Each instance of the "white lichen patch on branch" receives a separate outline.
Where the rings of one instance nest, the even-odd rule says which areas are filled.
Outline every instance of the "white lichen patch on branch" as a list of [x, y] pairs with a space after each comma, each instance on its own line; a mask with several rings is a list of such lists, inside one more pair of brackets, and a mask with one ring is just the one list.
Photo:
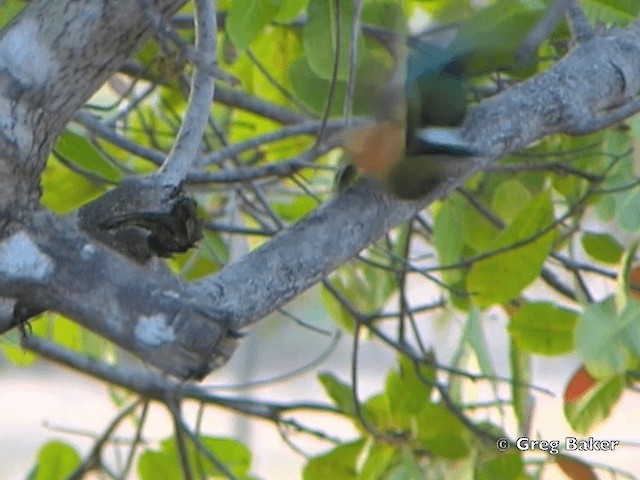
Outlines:
[[139, 317], [136, 325], [134, 331], [135, 338], [140, 342], [148, 346], [157, 346], [175, 341], [176, 335], [172, 326], [168, 324], [166, 315], [160, 313], [155, 315], [147, 316], [143, 315]]
[[0, 40], [0, 73], [7, 74], [26, 89], [40, 88], [44, 87], [48, 79], [54, 76], [58, 69], [55, 55], [48, 46], [39, 40], [39, 23], [33, 19], [25, 19], [9, 28], [9, 29]]
[[88, 243], [83, 246], [83, 247], [80, 255], [82, 259], [86, 261], [91, 259], [94, 255], [96, 251], [95, 247]]
[[0, 274], [11, 279], [20, 280], [25, 280], [42, 281], [54, 271], [54, 264], [50, 257], [43, 253], [28, 235], [24, 231], [20, 231], [7, 239], [0, 243]]

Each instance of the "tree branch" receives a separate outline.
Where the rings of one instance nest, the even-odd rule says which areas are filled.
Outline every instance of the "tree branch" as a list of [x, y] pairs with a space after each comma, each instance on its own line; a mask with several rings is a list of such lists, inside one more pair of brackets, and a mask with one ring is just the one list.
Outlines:
[[[13, 124], [0, 123], [0, 211], [12, 204], [18, 213], [10, 217], [22, 220], [2, 224], [0, 243], [0, 295], [4, 306], [30, 301], [41, 308], [58, 311], [134, 353], [161, 370], [181, 378], [199, 378], [229, 357], [237, 336], [235, 330], [255, 322], [317, 282], [396, 225], [411, 218], [425, 206], [461, 185], [469, 176], [502, 155], [519, 150], [550, 133], [581, 132], [632, 100], [640, 89], [640, 33], [634, 29], [611, 29], [579, 44], [567, 56], [541, 74], [473, 107], [460, 132], [460, 138], [482, 156], [455, 170], [422, 200], [415, 202], [402, 202], [390, 196], [372, 179], [364, 179], [244, 257], [204, 279], [187, 286], [155, 259], [142, 266], [88, 238], [78, 227], [76, 216], [62, 218], [24, 206], [25, 187], [34, 202], [37, 198], [37, 180], [52, 141], [83, 102], [130, 55], [145, 33], [144, 15], [135, 2], [99, 3], [82, 0], [33, 3], [0, 40], [0, 118], [14, 118]], [[35, 45], [32, 57], [42, 60], [43, 66], [9, 53], [17, 35]], [[76, 32], [73, 22], [65, 23], [65, 34], [53, 12], [62, 4], [67, 6], [65, 13], [93, 20]], [[156, 0], [155, 7], [164, 12], [173, 11], [182, 3]], [[48, 47], [41, 40], [41, 29], [59, 40]]]
[[[186, 178], [187, 172], [198, 156], [203, 135], [209, 116], [213, 100], [214, 88], [213, 80], [204, 68], [197, 61], [193, 65], [194, 70], [186, 114], [178, 132], [174, 145], [162, 166], [160, 172], [172, 185], [177, 185]], [[213, 66], [216, 61], [216, 38], [217, 34], [214, 4], [213, 0], [195, 0], [195, 18], [196, 48], [206, 65]]]
[[[25, 210], [25, 202], [35, 208], [40, 198], [39, 179], [52, 144], [74, 114], [133, 52], [149, 33], [145, 15], [137, 2], [121, 2], [82, 0], [39, 0], [30, 4], [10, 26], [3, 31], [0, 40], [0, 118], [12, 120], [0, 122], [0, 211], [14, 217]], [[153, 0], [154, 8], [163, 15], [172, 15], [183, 4], [185, 0]], [[20, 207], [13, 208], [17, 201]]]

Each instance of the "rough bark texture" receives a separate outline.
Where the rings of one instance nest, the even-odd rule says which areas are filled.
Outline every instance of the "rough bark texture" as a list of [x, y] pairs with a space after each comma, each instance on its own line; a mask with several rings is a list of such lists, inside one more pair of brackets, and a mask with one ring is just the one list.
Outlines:
[[[44, 0], [35, 2], [0, 36], [0, 327], [10, 328], [19, 317], [44, 308], [58, 311], [137, 354], [148, 363], [181, 378], [199, 378], [230, 356], [236, 336], [235, 330], [257, 321], [319, 280], [393, 227], [463, 182], [465, 178], [498, 157], [521, 148], [552, 132], [583, 133], [636, 96], [640, 87], [640, 44], [637, 25], [626, 31], [612, 30], [585, 42], [544, 73], [473, 108], [460, 134], [470, 148], [485, 155], [454, 173], [421, 202], [401, 202], [385, 194], [373, 180], [362, 181], [264, 245], [210, 277], [193, 284], [184, 284], [155, 259], [142, 265], [110, 249], [81, 230], [76, 215], [62, 218], [38, 209], [38, 180], [52, 143], [76, 110], [133, 52], [148, 31], [148, 24], [136, 1], [94, 0]], [[154, 0], [155, 6], [166, 15], [177, 10], [182, 1]]]

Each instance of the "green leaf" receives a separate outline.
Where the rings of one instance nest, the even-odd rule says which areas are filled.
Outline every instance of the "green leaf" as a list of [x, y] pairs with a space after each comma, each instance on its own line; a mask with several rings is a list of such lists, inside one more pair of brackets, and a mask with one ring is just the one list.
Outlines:
[[614, 237], [606, 233], [601, 233], [587, 232], [582, 235], [581, 242], [584, 250], [593, 258], [604, 263], [615, 264], [619, 262], [624, 250]]
[[493, 480], [497, 479], [504, 480], [517, 480], [523, 478], [524, 470], [524, 464], [520, 452], [511, 451], [513, 452], [503, 453], [487, 461], [481, 462], [476, 472], [475, 480]]
[[513, 315], [510, 321], [508, 329], [512, 337], [519, 348], [527, 352], [545, 355], [558, 355], [572, 352], [574, 347], [574, 332], [578, 317], [576, 312], [559, 307], [552, 303], [535, 302], [526, 304]]
[[585, 434], [593, 428], [597, 422], [604, 420], [608, 417], [621, 396], [625, 386], [625, 380], [623, 375], [616, 375], [611, 377], [598, 380], [596, 385], [588, 390], [575, 403], [564, 402], [564, 409], [565, 416], [573, 430], [581, 434]]
[[318, 377], [325, 391], [339, 409], [344, 413], [350, 416], [354, 415], [355, 411], [353, 400], [352, 388], [347, 383], [342, 382], [329, 372], [320, 373]]
[[[308, 108], [316, 113], [321, 114], [326, 110], [326, 105], [331, 83], [330, 79], [321, 78], [311, 68], [305, 58], [300, 58], [290, 64], [289, 69], [289, 79], [295, 97]], [[380, 97], [382, 87], [386, 84], [384, 78], [389, 68], [378, 58], [369, 55], [361, 51], [359, 55], [361, 60], [358, 66], [356, 76], [356, 90], [354, 98], [354, 113], [359, 115], [372, 114], [376, 106], [375, 99]], [[346, 91], [346, 81], [340, 79], [335, 85], [333, 102], [330, 111], [331, 116], [339, 115], [342, 113]]]
[[[307, 10], [308, 18], [303, 29], [303, 44], [307, 60], [310, 68], [320, 79], [331, 79], [333, 74], [335, 58], [338, 53], [338, 70], [337, 75], [340, 80], [346, 80], [349, 72], [349, 47], [354, 14], [354, 7], [353, 2], [339, 2], [339, 13], [336, 9], [336, 3], [332, 0], [310, 0]], [[364, 55], [364, 44], [361, 37], [359, 37], [358, 51]], [[339, 46], [336, 54], [336, 40], [339, 31]], [[336, 29], [336, 17], [339, 17], [338, 29]]]
[[[439, 257], [440, 264], [444, 265], [457, 263], [461, 258], [464, 245], [464, 227], [460, 212], [456, 205], [452, 202], [445, 202], [435, 215], [433, 231], [433, 242]], [[445, 281], [449, 283], [454, 283], [461, 278], [462, 273], [458, 270], [445, 270], [443, 273]]]
[[617, 222], [620, 227], [628, 231], [633, 232], [640, 230], [640, 209], [640, 189], [636, 188], [627, 192], [622, 196], [617, 213]]
[[526, 242], [521, 246], [509, 249], [504, 252], [479, 261], [474, 264], [467, 278], [467, 290], [471, 293], [473, 302], [483, 307], [507, 302], [515, 297], [538, 276], [547, 257], [555, 237], [555, 231], [550, 231], [533, 240], [528, 241], [540, 231], [553, 223], [553, 208], [551, 200], [547, 193], [543, 193], [523, 208], [508, 228], [495, 239], [493, 248], [505, 248], [520, 242]]
[[[250, 471], [252, 459], [252, 454], [248, 447], [242, 443], [232, 438], [226, 438], [205, 436], [201, 436], [200, 439], [207, 448], [212, 453], [232, 472], [237, 476], [242, 477], [247, 477]], [[215, 467], [211, 473], [219, 475], [222, 473]], [[200, 463], [204, 462], [205, 458], [201, 458]]]
[[581, 4], [590, 20], [603, 23], [613, 23], [624, 26], [636, 19], [640, 10], [640, 2], [637, 0], [581, 0]]
[[279, 9], [278, 1], [271, 0], [234, 0], [228, 13], [226, 24], [226, 30], [234, 45], [239, 49], [243, 50], [249, 47], [251, 43], [268, 23], [272, 21], [278, 13]]
[[362, 14], [362, 22], [372, 24], [384, 29], [403, 34], [406, 33], [407, 25], [405, 12], [402, 7], [401, 3], [396, 0], [369, 0], [364, 3]]
[[287, 23], [292, 21], [305, 9], [307, 5], [309, 0], [281, 0], [280, 7], [276, 16], [275, 21], [282, 23]]
[[364, 443], [361, 439], [354, 442], [342, 444], [325, 454], [315, 457], [308, 461], [303, 470], [303, 480], [353, 480], [357, 478], [357, 474], [356, 465], [359, 454], [363, 447]]
[[620, 313], [616, 312], [614, 301], [612, 297], [608, 297], [604, 302], [590, 305], [585, 310], [578, 323], [575, 334], [576, 348], [579, 355], [590, 373], [597, 378], [605, 378], [616, 374], [620, 374], [635, 364], [635, 360], [640, 354], [640, 303], [631, 299]]
[[371, 445], [370, 448], [365, 449], [366, 455], [364, 462], [358, 476], [358, 480], [377, 480], [381, 478], [386, 478], [385, 474], [391, 465], [395, 462], [395, 458], [397, 455], [397, 449], [388, 445], [376, 442]]
[[445, 407], [441, 405], [426, 403], [416, 417], [416, 425], [418, 429], [418, 437], [425, 447], [432, 455], [455, 459], [465, 457], [469, 452], [469, 448], [466, 441], [467, 432], [465, 427], [456, 416]]
[[411, 419], [421, 411], [425, 404], [430, 402], [430, 397], [435, 379], [435, 374], [431, 368], [421, 365], [416, 366], [411, 360], [404, 356], [399, 356], [399, 370], [390, 370], [387, 375], [385, 385], [385, 394], [388, 405], [388, 409], [397, 428], [408, 428], [411, 424]]
[[385, 480], [423, 480], [425, 477], [425, 472], [423, 472], [414, 455], [406, 449], [402, 449], [402, 462], [390, 470], [389, 474], [385, 476]]
[[41, 178], [41, 182], [43, 193], [41, 202], [44, 206], [56, 213], [61, 214], [65, 214], [76, 209], [85, 203], [94, 199], [101, 194], [104, 190], [83, 176], [73, 172], [59, 162], [51, 155]]
[[111, 182], [116, 182], [124, 176], [121, 171], [108, 161], [104, 157], [86, 137], [67, 129], [59, 137], [54, 147], [54, 151], [81, 169]]
[[[16, 365], [26, 367], [31, 365], [37, 361], [38, 357], [37, 355], [26, 350], [21, 345], [21, 334], [16, 328], [3, 335], [0, 345], [0, 350], [9, 361]], [[49, 320], [50, 316], [47, 312], [29, 319], [27, 329], [34, 335], [40, 337], [47, 337], [49, 332], [50, 325]]]
[[532, 198], [531, 194], [527, 188], [517, 179], [508, 179], [499, 185], [493, 194], [491, 206], [492, 210], [502, 219], [507, 222], [511, 221], [515, 218], [522, 208], [530, 202]]
[[[159, 480], [182, 478], [182, 470], [174, 438], [161, 441], [159, 450], [153, 449], [147, 449], [141, 455], [138, 464], [138, 475], [144, 480], [161, 479]], [[247, 478], [251, 462], [251, 452], [247, 447], [234, 439], [201, 436], [200, 440], [215, 457], [237, 476], [241, 478]], [[187, 443], [187, 451], [190, 465], [199, 465], [203, 472], [210, 476], [219, 475], [223, 473], [215, 466], [201, 453], [195, 447], [192, 443]]]
[[53, 440], [45, 444], [40, 450], [37, 457], [37, 465], [35, 468], [35, 474], [32, 478], [35, 480], [63, 480], [68, 478], [80, 464], [81, 459], [78, 453], [73, 447], [68, 444], [58, 440]]

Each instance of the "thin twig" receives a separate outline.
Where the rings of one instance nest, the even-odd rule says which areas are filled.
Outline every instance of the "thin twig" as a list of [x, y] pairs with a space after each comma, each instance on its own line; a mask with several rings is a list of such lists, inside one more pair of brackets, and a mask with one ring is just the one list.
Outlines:
[[[212, 105], [214, 92], [214, 84], [209, 73], [204, 70], [199, 63], [195, 63], [187, 109], [185, 116], [178, 132], [176, 140], [160, 171], [170, 183], [177, 185], [186, 178], [188, 170], [195, 161], [199, 153], [200, 146]], [[196, 36], [195, 45], [206, 64], [213, 65], [216, 60], [217, 27], [216, 25], [214, 0], [195, 0], [195, 32]]]
[[354, 0], [354, 16], [351, 35], [349, 57], [349, 70], [347, 88], [344, 104], [344, 115], [346, 119], [346, 126], [351, 126], [351, 122], [353, 110], [353, 102], [355, 93], [357, 65], [358, 61], [358, 42], [360, 31], [361, 17], [364, 3], [363, 0]]

